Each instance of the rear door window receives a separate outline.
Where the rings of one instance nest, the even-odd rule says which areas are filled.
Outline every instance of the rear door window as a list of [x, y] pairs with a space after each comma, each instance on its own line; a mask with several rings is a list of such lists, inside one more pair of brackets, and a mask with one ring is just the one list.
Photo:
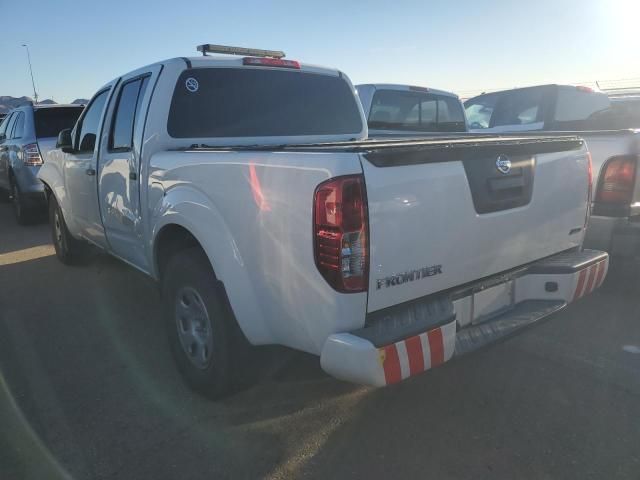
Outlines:
[[68, 108], [64, 107], [56, 107], [54, 108], [44, 108], [36, 109], [34, 113], [35, 130], [37, 138], [46, 138], [57, 137], [60, 132], [65, 129], [73, 128], [83, 109], [79, 107]]
[[[598, 118], [605, 112], [610, 109], [611, 104], [608, 98], [605, 94], [578, 87], [559, 87], [558, 91], [554, 116], [554, 124], [553, 128], [557, 130], [572, 130], [599, 129], [598, 123]], [[601, 125], [607, 129], [606, 125]]]
[[507, 126], [532, 126], [543, 121], [543, 107], [544, 89], [523, 89], [504, 92], [498, 96], [491, 118], [489, 127]]
[[463, 109], [458, 99], [450, 96], [411, 91], [391, 90], [380, 89], [376, 91], [373, 98], [368, 120], [368, 124], [371, 129], [413, 130], [437, 132], [464, 132], [466, 128]]
[[337, 75], [310, 73], [292, 69], [247, 68], [202, 68], [185, 70], [177, 81], [172, 98], [167, 126], [169, 135], [175, 138], [241, 137], [254, 137], [359, 134], [363, 128], [360, 112], [353, 90], [345, 79]]
[[2, 123], [0, 123], [0, 135], [3, 134], [7, 134], [11, 131], [8, 128], [8, 127], [12, 119], [13, 114], [8, 114], [7, 117], [3, 119]]
[[12, 139], [17, 139], [22, 138], [24, 133], [25, 117], [24, 112], [19, 112], [17, 115], [16, 120], [14, 124], [11, 136]]

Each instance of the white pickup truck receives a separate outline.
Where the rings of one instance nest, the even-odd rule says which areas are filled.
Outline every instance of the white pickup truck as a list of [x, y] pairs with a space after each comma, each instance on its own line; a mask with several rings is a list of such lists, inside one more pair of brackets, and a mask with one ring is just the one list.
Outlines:
[[232, 389], [244, 344], [279, 344], [319, 355], [322, 368], [337, 378], [377, 386], [395, 383], [501, 338], [554, 312], [601, 285], [608, 269], [608, 254], [581, 249], [588, 214], [590, 157], [582, 140], [575, 137], [484, 138], [367, 140], [367, 124], [351, 82], [342, 72], [284, 59], [281, 52], [203, 45], [199, 50], [240, 55], [176, 58], [150, 65], [112, 80], [96, 93], [72, 131], [63, 131], [39, 174], [48, 194], [52, 231], [57, 257], [66, 264], [76, 261], [83, 243], [88, 241], [160, 281], [165, 304], [165, 322], [177, 364], [190, 387], [216, 398]]

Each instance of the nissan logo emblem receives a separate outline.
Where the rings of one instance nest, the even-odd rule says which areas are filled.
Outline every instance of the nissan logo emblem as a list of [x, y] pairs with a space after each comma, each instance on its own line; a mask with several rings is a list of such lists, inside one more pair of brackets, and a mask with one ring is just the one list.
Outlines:
[[497, 157], [496, 162], [496, 169], [503, 174], [507, 174], [510, 172], [512, 165], [510, 160], [506, 155], [502, 154]]

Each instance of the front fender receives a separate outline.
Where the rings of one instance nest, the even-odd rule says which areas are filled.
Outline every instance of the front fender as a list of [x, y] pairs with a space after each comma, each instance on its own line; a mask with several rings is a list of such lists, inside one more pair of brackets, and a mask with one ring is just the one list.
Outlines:
[[66, 191], [62, 167], [64, 161], [63, 154], [60, 150], [55, 150], [48, 153], [46, 160], [38, 172], [37, 176], [40, 181], [44, 183], [56, 200], [62, 211], [65, 222], [70, 233], [75, 237], [77, 236], [78, 226], [72, 214], [71, 206], [69, 197]]
[[[150, 237], [151, 241], [148, 250], [154, 256], [150, 260], [155, 278], [159, 277], [158, 267], [155, 256], [156, 240], [163, 228], [172, 225], [180, 226], [190, 232], [197, 240], [205, 252], [218, 279], [224, 283], [228, 298], [241, 330], [252, 344], [263, 344], [273, 342], [273, 336], [269, 330], [257, 301], [252, 282], [235, 240], [219, 211], [206, 195], [194, 188], [182, 184], [160, 194], [155, 206], [150, 204], [151, 214]], [[149, 198], [156, 197], [162, 187], [158, 184], [152, 184]]]

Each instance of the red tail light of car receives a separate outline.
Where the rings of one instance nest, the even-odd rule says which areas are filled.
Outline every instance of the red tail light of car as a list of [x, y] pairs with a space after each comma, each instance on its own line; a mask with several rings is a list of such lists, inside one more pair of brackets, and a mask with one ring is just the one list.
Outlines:
[[637, 156], [617, 156], [609, 159], [604, 166], [600, 175], [596, 198], [596, 202], [614, 204], [621, 204], [630, 203], [635, 186], [636, 166], [637, 160]]
[[335, 290], [346, 293], [351, 293], [367, 291], [369, 266], [368, 221], [367, 201], [363, 175], [351, 175], [331, 179], [317, 186], [314, 197], [314, 247], [315, 261], [318, 269], [325, 279]]

